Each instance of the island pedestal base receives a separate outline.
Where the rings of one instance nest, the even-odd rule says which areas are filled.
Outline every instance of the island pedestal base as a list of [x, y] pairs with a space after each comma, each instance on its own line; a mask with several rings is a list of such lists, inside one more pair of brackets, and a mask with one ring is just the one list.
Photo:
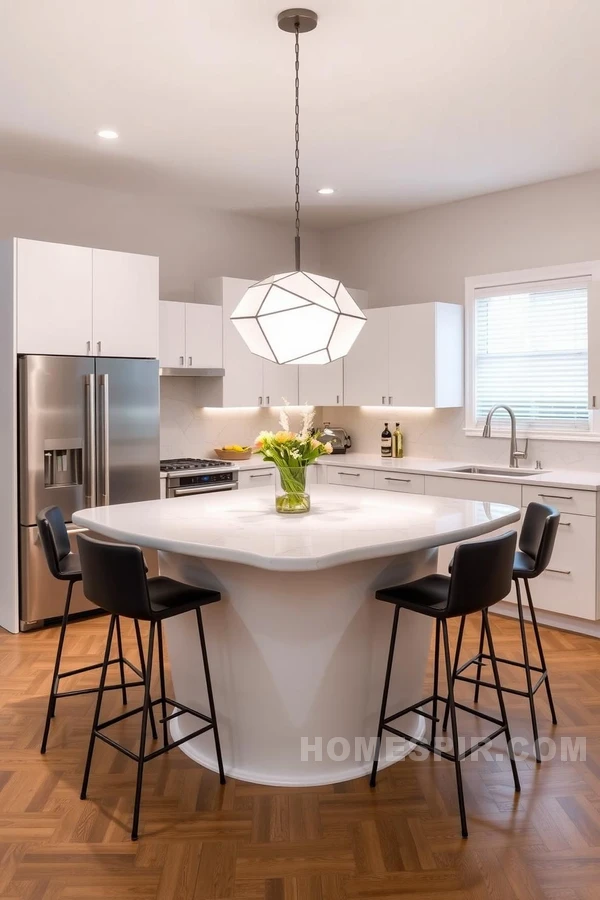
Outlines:
[[[374, 600], [375, 589], [413, 580], [436, 570], [437, 550], [425, 550], [397, 557], [369, 560], [315, 571], [281, 572], [160, 552], [160, 573], [191, 584], [220, 590], [223, 602], [205, 607], [203, 614], [226, 774], [248, 782], [280, 786], [312, 786], [349, 780], [366, 774], [371, 769], [393, 613], [392, 605]], [[388, 710], [401, 709], [418, 701], [423, 695], [422, 688], [431, 635], [431, 620], [402, 610], [400, 620]], [[183, 704], [208, 712], [195, 615], [191, 613], [166, 622], [166, 635], [175, 696]], [[207, 768], [217, 771], [212, 733], [205, 734], [180, 747], [185, 754]], [[413, 748], [390, 736], [382, 747], [380, 769], [396, 761]], [[422, 738], [425, 719], [413, 713], [399, 720], [401, 730]], [[171, 720], [172, 736], [177, 740], [196, 727], [187, 715]]]

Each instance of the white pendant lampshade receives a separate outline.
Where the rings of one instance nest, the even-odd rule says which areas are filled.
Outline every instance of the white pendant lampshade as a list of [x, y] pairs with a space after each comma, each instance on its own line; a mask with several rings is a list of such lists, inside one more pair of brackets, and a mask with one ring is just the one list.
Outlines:
[[252, 353], [279, 364], [326, 364], [347, 354], [366, 321], [366, 317], [340, 281], [311, 273], [298, 271], [270, 276], [249, 288], [231, 316], [231, 320]]

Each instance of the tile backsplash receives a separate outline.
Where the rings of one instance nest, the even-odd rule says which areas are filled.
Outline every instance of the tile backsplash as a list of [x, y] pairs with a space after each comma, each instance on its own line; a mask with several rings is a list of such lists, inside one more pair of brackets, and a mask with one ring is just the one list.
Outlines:
[[161, 411], [160, 450], [162, 459], [180, 457], [213, 457], [215, 447], [236, 443], [243, 445], [251, 445], [260, 430], [277, 430], [279, 409], [248, 408], [220, 409], [199, 407], [196, 398], [196, 378], [162, 376], [160, 386]]
[[[389, 421], [391, 430], [396, 421], [400, 421], [405, 438], [405, 455], [480, 463], [508, 465], [509, 442], [507, 437], [487, 439], [466, 436], [463, 431], [464, 409], [433, 409], [366, 407], [333, 407], [320, 410], [321, 420], [345, 427], [352, 437], [354, 451], [366, 453], [380, 453], [380, 437], [384, 422]], [[600, 443], [580, 441], [552, 441], [529, 439], [528, 460], [519, 464], [533, 467], [539, 458], [544, 468], [562, 468], [593, 471], [600, 471]]]
[[[385, 420], [392, 426], [399, 419], [405, 436], [405, 455], [412, 456], [504, 465], [508, 463], [508, 438], [500, 437], [489, 440], [464, 436], [463, 427], [464, 413], [462, 409], [434, 409], [359, 407], [335, 407], [316, 410], [316, 423], [321, 424], [325, 421], [345, 427], [352, 436], [353, 451], [380, 454], [380, 434]], [[214, 448], [230, 443], [251, 444], [260, 430], [278, 428], [279, 409], [246, 408], [222, 409], [199, 407], [196, 398], [196, 379], [181, 377], [162, 377], [161, 382], [161, 458], [184, 456], [197, 457], [214, 455]], [[562, 468], [600, 472], [600, 443], [582, 442], [529, 440], [528, 461], [520, 465], [533, 466], [539, 458], [544, 468]]]

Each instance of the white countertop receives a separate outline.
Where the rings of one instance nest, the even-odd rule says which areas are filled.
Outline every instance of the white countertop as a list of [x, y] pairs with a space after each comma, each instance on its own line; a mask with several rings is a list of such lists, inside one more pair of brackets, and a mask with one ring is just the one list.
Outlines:
[[374, 454], [350, 453], [321, 457], [317, 465], [335, 465], [345, 467], [354, 467], [381, 470], [397, 470], [412, 474], [437, 475], [445, 477], [522, 484], [529, 484], [560, 488], [567, 488], [596, 491], [600, 489], [600, 472], [592, 472], [558, 469], [549, 469], [538, 474], [519, 477], [499, 474], [484, 475], [460, 472], [449, 472], [444, 469], [470, 465], [490, 466], [494, 468], [503, 468], [494, 464], [479, 463], [470, 461], [430, 459], [430, 458], [406, 457], [402, 459], [384, 459]]
[[352, 562], [393, 556], [451, 543], [484, 534], [519, 520], [519, 509], [502, 504], [375, 491], [365, 491], [335, 486], [316, 485], [311, 488], [312, 512], [301, 515], [283, 515], [275, 513], [273, 488], [216, 493], [103, 507], [79, 511], [73, 515], [73, 522], [108, 537], [164, 551], [246, 564], [267, 570], [298, 571], [321, 569]]

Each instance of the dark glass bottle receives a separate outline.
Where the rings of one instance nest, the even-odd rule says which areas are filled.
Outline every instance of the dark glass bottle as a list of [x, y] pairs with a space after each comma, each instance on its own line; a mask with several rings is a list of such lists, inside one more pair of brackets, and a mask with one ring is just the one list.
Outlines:
[[392, 435], [388, 427], [388, 423], [384, 423], [384, 429], [381, 435], [381, 456], [385, 458], [392, 458]]

